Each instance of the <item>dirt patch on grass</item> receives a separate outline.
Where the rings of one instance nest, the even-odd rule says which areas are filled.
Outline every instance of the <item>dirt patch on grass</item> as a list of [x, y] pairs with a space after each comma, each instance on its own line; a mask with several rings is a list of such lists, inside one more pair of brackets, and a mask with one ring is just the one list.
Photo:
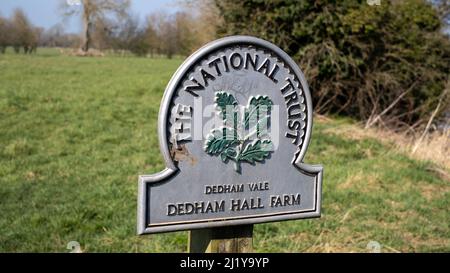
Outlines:
[[404, 231], [406, 232], [402, 232], [402, 236], [403, 240], [407, 243], [404, 245], [409, 245], [413, 252], [425, 251], [426, 252], [430, 250], [431, 249], [435, 249], [444, 248], [450, 245], [450, 239], [448, 238], [423, 238], [410, 232]]
[[342, 183], [337, 186], [338, 189], [341, 190], [355, 189], [361, 192], [366, 193], [381, 190], [381, 180], [379, 179], [379, 175], [370, 173], [365, 173], [362, 171], [360, 171], [351, 175]]
[[437, 185], [428, 183], [429, 182], [422, 182], [417, 184], [418, 187], [421, 194], [427, 201], [431, 201], [445, 197], [443, 196], [450, 191], [450, 185], [444, 186]]
[[[445, 133], [437, 133], [429, 134], [417, 148], [414, 153], [413, 150], [417, 140], [417, 136], [401, 134], [379, 128], [372, 128], [366, 129], [358, 124], [341, 124], [324, 130], [325, 133], [333, 134], [353, 140], [361, 140], [369, 138], [375, 139], [381, 141], [383, 144], [388, 145], [405, 154], [415, 159], [432, 161], [442, 168], [441, 173], [445, 173], [444, 177], [450, 177], [449, 171], [450, 169], [450, 130]], [[321, 115], [320, 118], [315, 118], [318, 122], [326, 124], [331, 123], [331, 121]]]

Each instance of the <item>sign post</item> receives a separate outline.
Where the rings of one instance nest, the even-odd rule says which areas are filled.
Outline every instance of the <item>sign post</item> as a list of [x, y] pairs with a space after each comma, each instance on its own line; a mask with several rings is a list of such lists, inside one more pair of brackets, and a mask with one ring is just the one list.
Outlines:
[[307, 165], [303, 161], [311, 137], [313, 112], [310, 92], [304, 76], [294, 61], [283, 51], [269, 42], [249, 36], [232, 36], [209, 43], [189, 57], [179, 68], [166, 88], [159, 111], [158, 130], [160, 147], [167, 168], [160, 173], [139, 176], [138, 221], [137, 234], [146, 234], [184, 230], [190, 230], [189, 252], [252, 252], [253, 225], [259, 223], [320, 217], [323, 167], [319, 165]]
[[233, 226], [190, 231], [189, 236], [189, 247], [188, 251], [191, 253], [251, 253], [253, 250], [252, 246], [253, 244], [253, 225], [244, 225], [240, 226]]

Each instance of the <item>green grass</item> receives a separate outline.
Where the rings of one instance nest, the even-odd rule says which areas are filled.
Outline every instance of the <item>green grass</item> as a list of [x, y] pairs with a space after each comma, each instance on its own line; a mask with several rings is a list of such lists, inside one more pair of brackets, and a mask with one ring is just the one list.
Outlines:
[[[87, 58], [59, 56], [55, 50], [46, 49], [33, 56], [7, 54], [0, 57], [0, 252], [66, 252], [67, 242], [78, 241], [86, 252], [184, 252], [187, 247], [187, 232], [180, 232], [139, 237], [135, 235], [137, 182], [138, 174], [158, 172], [165, 167], [160, 155], [156, 130], [159, 105], [166, 84], [182, 60], [107, 57], [103, 58]], [[366, 138], [358, 139], [335, 133], [334, 129], [352, 122], [340, 118], [327, 121], [316, 121], [306, 163], [322, 163], [325, 168], [323, 191], [323, 217], [318, 219], [255, 225], [254, 248], [258, 252], [349, 251], [367, 251], [366, 245], [371, 241], [378, 241], [382, 246], [382, 251], [450, 251], [450, 188], [448, 183], [427, 170], [431, 163], [412, 160], [374, 139]]]

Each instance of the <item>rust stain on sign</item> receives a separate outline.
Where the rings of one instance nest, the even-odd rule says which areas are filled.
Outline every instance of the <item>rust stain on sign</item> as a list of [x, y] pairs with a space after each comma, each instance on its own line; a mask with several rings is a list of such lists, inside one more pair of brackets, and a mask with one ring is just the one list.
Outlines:
[[196, 165], [197, 161], [197, 159], [193, 156], [191, 155], [187, 149], [185, 144], [179, 144], [177, 149], [173, 145], [171, 148], [171, 155], [174, 161], [180, 162], [181, 161], [188, 161], [192, 166]]

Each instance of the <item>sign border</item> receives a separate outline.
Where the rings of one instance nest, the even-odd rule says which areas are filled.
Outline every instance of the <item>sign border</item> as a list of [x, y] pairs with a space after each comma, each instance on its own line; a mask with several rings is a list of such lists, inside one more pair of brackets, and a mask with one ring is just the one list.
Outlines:
[[[158, 134], [160, 147], [166, 166], [165, 170], [155, 174], [139, 176], [138, 187], [137, 226], [137, 233], [140, 235], [145, 234], [186, 230], [217, 227], [223, 226], [242, 225], [289, 220], [320, 217], [321, 213], [321, 202], [323, 167], [320, 165], [310, 165], [303, 163], [303, 159], [306, 153], [310, 140], [312, 128], [312, 118], [313, 114], [311, 97], [308, 85], [302, 72], [296, 63], [285, 52], [275, 45], [267, 41], [255, 37], [247, 36], [230, 36], [208, 43], [190, 56], [185, 61], [177, 70], [169, 82], [165, 90], [160, 107], [158, 119]], [[228, 220], [228, 218], [205, 220], [200, 223], [173, 223], [165, 225], [154, 226], [148, 225], [147, 213], [148, 205], [148, 185], [154, 183], [161, 182], [169, 178], [174, 175], [179, 171], [172, 159], [169, 152], [168, 133], [166, 127], [170, 109], [170, 103], [172, 98], [183, 78], [196, 63], [204, 57], [217, 50], [224, 47], [228, 47], [241, 44], [246, 44], [268, 49], [272, 51], [286, 63], [301, 83], [306, 101], [307, 118], [305, 136], [300, 152], [295, 155], [291, 163], [305, 174], [316, 177], [316, 189], [315, 208], [312, 210], [287, 212], [277, 216], [278, 213], [270, 213], [265, 216], [242, 216], [243, 219], [238, 219]]]

